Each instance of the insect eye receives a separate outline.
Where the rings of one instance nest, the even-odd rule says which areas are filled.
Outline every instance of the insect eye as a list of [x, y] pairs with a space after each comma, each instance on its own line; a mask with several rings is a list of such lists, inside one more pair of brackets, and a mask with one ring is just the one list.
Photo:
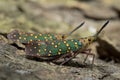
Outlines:
[[91, 41], [91, 39], [88, 39], [88, 41]]
[[64, 35], [62, 35], [62, 38], [64, 38]]
[[66, 38], [65, 37], [65, 35], [62, 35], [62, 39]]

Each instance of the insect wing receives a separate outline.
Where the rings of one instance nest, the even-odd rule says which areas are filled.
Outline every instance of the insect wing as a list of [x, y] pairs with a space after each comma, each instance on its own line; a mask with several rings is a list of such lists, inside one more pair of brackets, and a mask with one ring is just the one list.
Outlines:
[[13, 41], [17, 41], [19, 37], [19, 31], [17, 30], [15, 30], [11, 32], [7, 35], [8, 39], [12, 40]]
[[47, 43], [45, 42], [40, 42], [35, 41], [31, 42], [25, 46], [25, 51], [27, 56], [35, 56], [36, 57], [45, 56], [46, 52]]
[[9, 39], [15, 42], [18, 41], [22, 43], [27, 43], [31, 42], [35, 40], [42, 41], [49, 41], [54, 40], [57, 38], [53, 35], [55, 34], [47, 33], [44, 34], [40, 33], [27, 33], [16, 30], [15, 30], [11, 32], [7, 35], [8, 39]]

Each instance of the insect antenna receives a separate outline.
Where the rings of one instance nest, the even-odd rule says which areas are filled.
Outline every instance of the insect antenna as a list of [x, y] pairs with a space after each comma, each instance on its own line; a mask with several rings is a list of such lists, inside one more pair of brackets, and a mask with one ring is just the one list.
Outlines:
[[106, 22], [101, 28], [94, 36], [95, 37], [97, 37], [102, 30], [106, 27], [109, 22], [109, 20], [107, 21]]
[[[67, 38], [69, 36], [78, 29], [83, 26], [85, 22], [83, 22], [73, 30], [67, 34]], [[63, 39], [65, 36], [65, 34], [63, 34], [62, 37]]]
[[78, 29], [83, 26], [85, 22], [83, 22], [73, 30], [72, 31], [68, 33], [68, 37], [70, 35]]

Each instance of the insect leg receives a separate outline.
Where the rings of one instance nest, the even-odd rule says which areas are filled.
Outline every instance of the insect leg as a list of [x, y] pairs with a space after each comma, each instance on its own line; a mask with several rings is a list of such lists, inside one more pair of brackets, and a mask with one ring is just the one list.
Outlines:
[[78, 52], [75, 53], [71, 51], [71, 54], [75, 54], [71, 56], [69, 56], [71, 57], [60, 64], [61, 65], [62, 65], [66, 63], [72, 59], [76, 57], [75, 56], [79, 55], [78, 54]]
[[64, 58], [70, 54], [65, 54], [63, 55], [58, 58], [52, 61], [55, 62], [60, 59], [63, 58]]
[[[86, 53], [91, 53], [91, 49], [85, 49], [87, 50], [83, 52], [81, 52], [85, 54]], [[86, 58], [85, 58], [83, 62], [84, 64], [87, 59], [89, 55], [87, 54]]]
[[92, 63], [92, 67], [94, 63], [95, 54], [91, 53], [91, 49], [88, 49], [83, 52], [82, 53], [87, 55], [83, 62], [84, 64], [90, 54], [91, 55], [93, 56]]

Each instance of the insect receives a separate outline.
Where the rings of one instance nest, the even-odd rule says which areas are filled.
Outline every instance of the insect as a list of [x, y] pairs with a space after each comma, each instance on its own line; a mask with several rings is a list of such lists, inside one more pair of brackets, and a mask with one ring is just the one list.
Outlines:
[[83, 21], [81, 24], [69, 33], [68, 34], [64, 34], [60, 35], [61, 34], [46, 33], [45, 34], [39, 33], [33, 33], [35, 34], [31, 33], [27, 33], [16, 30], [15, 30], [11, 32], [7, 35], [8, 39], [10, 39], [15, 42], [18, 41], [22, 43], [27, 43], [31, 42], [35, 40], [41, 41], [45, 41], [56, 40], [65, 39], [69, 36], [75, 31], [79, 28], [85, 23]]
[[95, 55], [92, 52], [91, 54], [91, 49], [87, 49], [88, 46], [95, 41], [96, 41], [97, 38], [99, 34], [103, 29], [109, 22], [108, 20], [95, 35], [91, 36], [78, 39], [74, 39], [60, 40], [56, 40], [48, 42], [44, 42], [34, 41], [30, 43], [27, 46], [26, 44], [25, 51], [27, 56], [30, 56], [40, 58], [49, 59], [47, 60], [51, 59], [55, 59], [57, 60], [61, 58], [65, 58], [69, 56], [69, 59], [66, 60], [61, 63], [62, 64], [66, 63], [67, 62], [78, 55], [80, 53], [87, 54], [87, 55], [84, 61], [85, 62], [88, 56], [88, 55], [92, 55], [93, 57], [92, 63], [93, 65]]

